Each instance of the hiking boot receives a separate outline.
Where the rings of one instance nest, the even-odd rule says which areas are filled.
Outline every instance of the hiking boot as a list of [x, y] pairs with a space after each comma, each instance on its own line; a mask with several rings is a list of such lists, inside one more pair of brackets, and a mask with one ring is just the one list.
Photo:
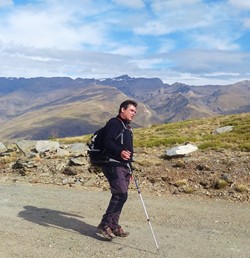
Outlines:
[[113, 230], [113, 234], [116, 236], [123, 237], [127, 237], [129, 234], [129, 232], [125, 232], [121, 227], [116, 228], [118, 229]]
[[111, 239], [115, 238], [115, 236], [112, 231], [107, 225], [103, 225], [99, 224], [97, 228], [98, 228], [99, 231], [104, 237], [105, 238], [109, 240], [113, 240]]

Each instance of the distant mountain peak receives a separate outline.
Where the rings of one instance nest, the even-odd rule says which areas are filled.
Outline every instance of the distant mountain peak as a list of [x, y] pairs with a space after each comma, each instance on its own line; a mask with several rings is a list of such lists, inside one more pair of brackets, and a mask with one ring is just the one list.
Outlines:
[[125, 80], [128, 81], [126, 80], [136, 79], [134, 78], [129, 77], [131, 76], [126, 75], [123, 75], [113, 78], [113, 80]]

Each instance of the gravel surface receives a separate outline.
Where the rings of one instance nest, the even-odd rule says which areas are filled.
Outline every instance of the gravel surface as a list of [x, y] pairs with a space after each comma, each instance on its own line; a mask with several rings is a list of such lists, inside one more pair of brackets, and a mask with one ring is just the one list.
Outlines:
[[48, 258], [55, 257], [67, 258], [72, 257], [172, 257], [176, 258], [221, 257], [225, 258], [236, 257], [245, 258], [250, 257], [250, 208], [249, 203], [240, 203], [221, 200], [192, 198], [185, 196], [153, 196], [148, 193], [142, 194], [159, 246], [159, 250], [157, 250], [139, 197], [136, 191], [131, 191], [121, 218], [121, 224], [131, 234], [126, 238], [117, 238], [110, 242], [104, 240], [97, 232], [96, 228], [106, 207], [110, 197], [109, 191], [103, 191], [96, 189], [63, 188], [58, 186], [26, 183], [0, 183], [0, 257], [6, 258], [11, 257], [44, 257]]

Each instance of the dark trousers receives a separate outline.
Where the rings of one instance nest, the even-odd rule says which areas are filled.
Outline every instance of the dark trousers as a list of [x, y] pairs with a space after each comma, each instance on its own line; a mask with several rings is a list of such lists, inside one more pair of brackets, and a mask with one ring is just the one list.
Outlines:
[[103, 225], [107, 225], [113, 230], [119, 227], [120, 227], [119, 222], [120, 215], [123, 207], [128, 197], [128, 188], [130, 181], [131, 174], [130, 173], [130, 169], [126, 167], [103, 167], [102, 170], [109, 183], [112, 195], [109, 204], [105, 213], [103, 216], [101, 223]]

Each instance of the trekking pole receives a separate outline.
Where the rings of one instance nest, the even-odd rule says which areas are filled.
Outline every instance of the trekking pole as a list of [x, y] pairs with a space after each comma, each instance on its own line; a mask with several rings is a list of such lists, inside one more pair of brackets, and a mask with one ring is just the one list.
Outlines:
[[157, 249], [159, 252], [159, 247], [154, 233], [149, 217], [147, 212], [145, 204], [143, 200], [139, 186], [136, 179], [134, 175], [133, 174], [135, 184], [139, 195], [141, 200], [144, 211], [146, 215], [147, 220], [149, 224], [150, 229], [155, 243]]

